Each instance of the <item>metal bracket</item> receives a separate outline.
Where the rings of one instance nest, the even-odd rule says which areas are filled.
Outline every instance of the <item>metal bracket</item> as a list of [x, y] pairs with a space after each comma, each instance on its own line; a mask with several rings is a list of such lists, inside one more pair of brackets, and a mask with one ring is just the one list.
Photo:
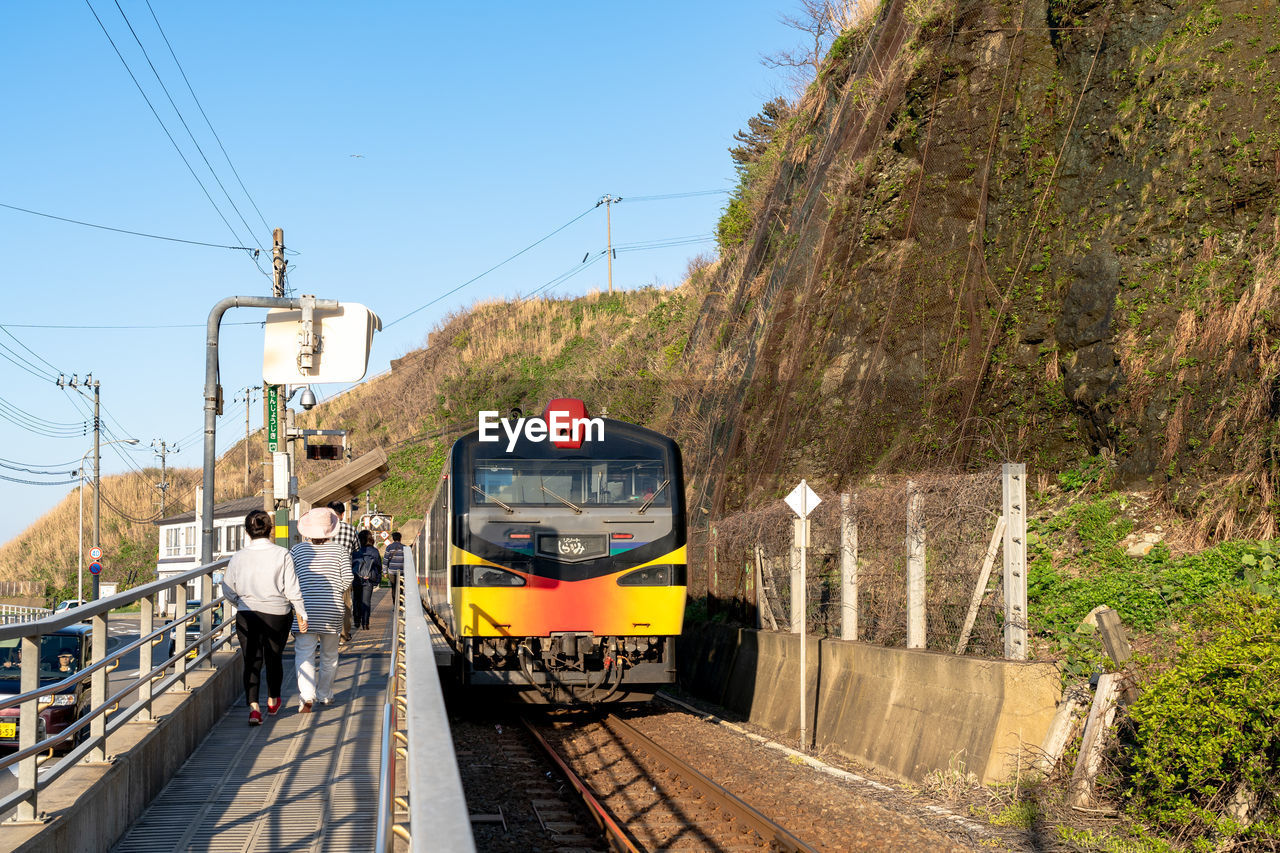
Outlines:
[[315, 369], [315, 358], [322, 350], [322, 342], [321, 337], [315, 330], [315, 324], [314, 313], [317, 301], [314, 295], [304, 295], [299, 298], [302, 316], [301, 327], [299, 333], [299, 353], [297, 360], [300, 372], [304, 374], [309, 374]]

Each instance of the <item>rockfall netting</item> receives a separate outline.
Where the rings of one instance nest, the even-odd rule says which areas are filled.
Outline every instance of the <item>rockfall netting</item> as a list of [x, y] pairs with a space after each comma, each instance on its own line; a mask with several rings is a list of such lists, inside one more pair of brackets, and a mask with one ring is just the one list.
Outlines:
[[[971, 475], [942, 474], [880, 479], [847, 496], [848, 528], [857, 535], [845, 546], [856, 550], [857, 582], [857, 640], [904, 648], [907, 642], [908, 505], [914, 492], [925, 557], [926, 646], [930, 649], [955, 652], [1002, 508], [1001, 474], [999, 470]], [[719, 612], [749, 622], [757, 618], [765, 630], [792, 631], [792, 572], [800, 557], [793, 547], [795, 514], [781, 499], [768, 506], [722, 519], [709, 529], [691, 531], [690, 598], [705, 597], [713, 617]], [[807, 556], [805, 611], [806, 628], [810, 634], [841, 637], [844, 618], [841, 573], [842, 521], [841, 495], [827, 493], [810, 516], [810, 545]], [[1002, 557], [997, 553], [963, 653], [1003, 656], [1003, 608]]]

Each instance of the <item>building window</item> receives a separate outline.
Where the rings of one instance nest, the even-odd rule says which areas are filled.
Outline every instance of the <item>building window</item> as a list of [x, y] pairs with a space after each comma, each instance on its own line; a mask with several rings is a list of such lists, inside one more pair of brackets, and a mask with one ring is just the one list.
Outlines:
[[165, 542], [164, 557], [176, 557], [180, 556], [180, 539], [180, 528], [173, 527], [165, 529]]
[[226, 549], [225, 553], [233, 553], [241, 549], [244, 545], [244, 529], [243, 524], [234, 524], [226, 527]]
[[195, 525], [189, 525], [184, 528], [184, 556], [193, 556], [196, 552], [196, 529]]

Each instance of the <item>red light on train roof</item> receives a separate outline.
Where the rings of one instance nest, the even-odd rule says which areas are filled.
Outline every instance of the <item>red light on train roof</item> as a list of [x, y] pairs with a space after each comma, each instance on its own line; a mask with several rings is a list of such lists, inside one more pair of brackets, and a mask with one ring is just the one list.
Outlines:
[[614, 532], [616, 533], [612, 533], [612, 538], [615, 539], [624, 539], [624, 540], [633, 538], [633, 534], [629, 533], [618, 533]]
[[575, 439], [572, 426], [575, 421], [588, 419], [584, 401], [574, 398], [555, 398], [548, 403], [542, 418], [551, 429], [552, 417], [555, 412], [557, 422], [563, 425], [563, 432], [559, 433], [559, 438], [555, 432], [549, 434], [552, 444], [559, 449], [579, 449], [582, 443], [581, 431]]
[[531, 539], [531, 534], [527, 533], [511, 533], [507, 535], [511, 539]]

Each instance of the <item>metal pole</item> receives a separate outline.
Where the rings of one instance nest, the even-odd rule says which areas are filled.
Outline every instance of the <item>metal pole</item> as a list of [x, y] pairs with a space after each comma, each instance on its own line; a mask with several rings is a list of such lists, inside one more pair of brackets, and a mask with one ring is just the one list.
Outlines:
[[801, 601], [799, 611], [799, 657], [800, 723], [799, 727], [801, 750], [808, 749], [807, 732], [807, 645], [805, 612], [806, 596], [807, 553], [809, 522], [807, 517], [800, 520], [797, 527], [799, 533], [800, 567], [800, 581]]
[[1005, 612], [1004, 657], [1011, 660], [1025, 660], [1027, 656], [1027, 604], [1026, 551], [1026, 516], [1025, 463], [1007, 463], [1002, 466], [1003, 503], [1002, 512], [1006, 523], [1003, 536]]
[[612, 197], [607, 197], [606, 208], [607, 232], [607, 252], [608, 274], [608, 291], [610, 295], [613, 293], [612, 282], [612, 259], [611, 236], [611, 209]]
[[[201, 514], [201, 564], [207, 564], [213, 561], [213, 541], [214, 531], [213, 518], [215, 487], [214, 467], [216, 462], [216, 425], [218, 390], [218, 340], [222, 315], [231, 308], [239, 307], [301, 309], [301, 300], [294, 298], [237, 296], [224, 298], [212, 308], [207, 320], [204, 405], [203, 489], [205, 497]], [[317, 308], [337, 308], [340, 304], [335, 300], [314, 300]], [[211, 589], [211, 580], [207, 575], [203, 583]]]
[[79, 535], [78, 570], [77, 599], [79, 603], [84, 603], [83, 580], [83, 527], [83, 513], [84, 465], [84, 457], [82, 457], [79, 469]]

